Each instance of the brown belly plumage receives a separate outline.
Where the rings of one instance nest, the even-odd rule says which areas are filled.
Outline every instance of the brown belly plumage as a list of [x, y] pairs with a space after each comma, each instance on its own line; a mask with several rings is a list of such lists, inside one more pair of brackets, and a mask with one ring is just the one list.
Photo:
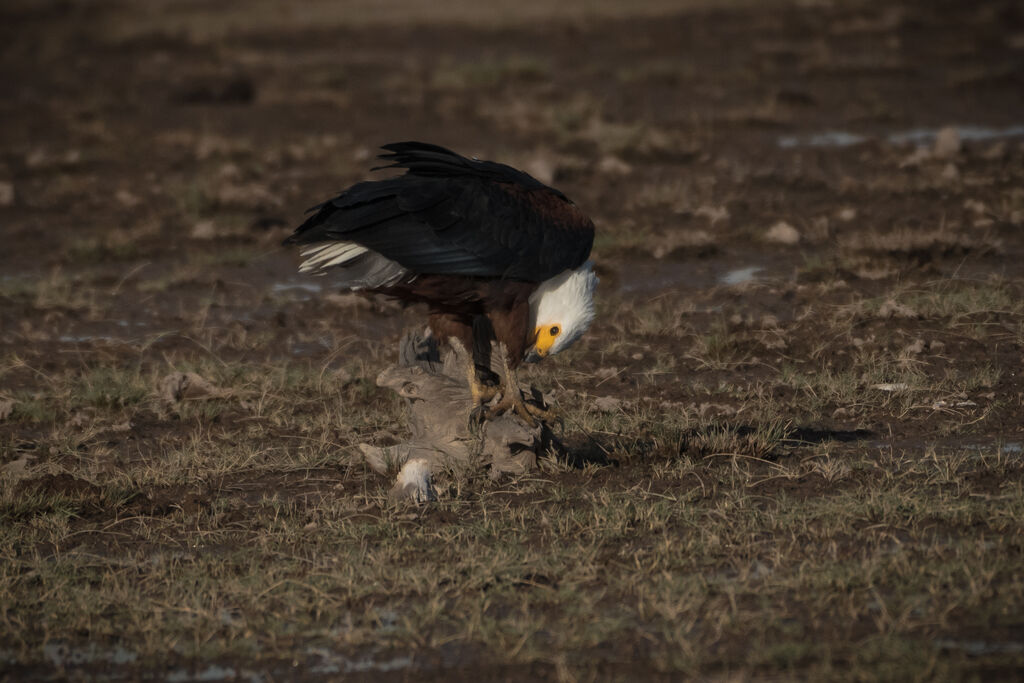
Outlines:
[[429, 325], [434, 335], [443, 342], [454, 336], [468, 349], [494, 340], [506, 344], [510, 365], [514, 368], [520, 364], [531, 341], [532, 332], [529, 328], [529, 297], [537, 287], [536, 283], [518, 281], [434, 275], [421, 275], [410, 281], [377, 291], [403, 301], [427, 303], [430, 311]]

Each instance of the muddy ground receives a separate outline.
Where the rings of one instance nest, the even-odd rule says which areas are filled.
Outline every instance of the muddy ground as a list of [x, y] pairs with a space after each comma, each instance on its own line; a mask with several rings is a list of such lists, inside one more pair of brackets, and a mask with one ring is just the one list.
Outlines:
[[[237, 10], [190, 2], [17, 2], [0, 7], [0, 460], [3, 470], [0, 582], [0, 672], [6, 679], [110, 676], [213, 680], [297, 678], [523, 680], [726, 678], [1008, 678], [1024, 674], [1024, 454], [1024, 9], [1016, 2], [642, 2], [634, 5], [505, 3], [488, 12], [457, 2], [426, 11], [416, 3], [352, 6], [258, 2]], [[373, 382], [422, 311], [334, 291], [329, 280], [298, 275], [296, 254], [278, 246], [310, 206], [369, 174], [378, 144], [415, 138], [520, 167], [562, 190], [595, 219], [600, 317], [578, 346], [524, 375], [560, 405], [570, 456], [545, 460], [537, 474], [493, 482], [480, 472], [448, 472], [433, 507], [397, 509], [386, 501], [389, 481], [367, 470], [356, 445], [401, 440], [403, 405]], [[174, 374], [191, 372], [210, 383], [175, 393]]]

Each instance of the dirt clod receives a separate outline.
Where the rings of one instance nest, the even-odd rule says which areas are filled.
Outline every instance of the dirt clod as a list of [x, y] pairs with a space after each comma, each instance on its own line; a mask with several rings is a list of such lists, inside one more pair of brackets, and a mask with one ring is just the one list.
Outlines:
[[878, 312], [879, 317], [884, 318], [915, 318], [919, 317], [918, 313], [910, 307], [891, 299], [886, 301], [879, 307]]
[[623, 404], [622, 400], [618, 398], [610, 396], [601, 396], [594, 399], [593, 404], [596, 409], [605, 412], [614, 412], [620, 410]]
[[937, 135], [932, 149], [932, 153], [936, 158], [945, 160], [955, 157], [960, 153], [962, 144], [959, 132], [955, 127], [948, 126], [941, 129]]
[[785, 245], [794, 245], [800, 242], [801, 237], [799, 231], [787, 222], [781, 221], [771, 226], [764, 235], [764, 239], [768, 242]]

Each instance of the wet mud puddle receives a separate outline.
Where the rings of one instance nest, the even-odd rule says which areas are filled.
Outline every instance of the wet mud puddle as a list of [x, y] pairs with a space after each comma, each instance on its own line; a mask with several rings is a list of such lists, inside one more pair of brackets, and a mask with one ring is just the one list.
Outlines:
[[772, 277], [779, 277], [783, 271], [781, 266], [750, 263], [738, 258], [704, 259], [697, 261], [677, 261], [633, 263], [625, 262], [615, 274], [613, 283], [621, 293], [636, 294], [658, 293], [670, 290], [689, 290], [698, 291], [721, 287], [737, 286]]

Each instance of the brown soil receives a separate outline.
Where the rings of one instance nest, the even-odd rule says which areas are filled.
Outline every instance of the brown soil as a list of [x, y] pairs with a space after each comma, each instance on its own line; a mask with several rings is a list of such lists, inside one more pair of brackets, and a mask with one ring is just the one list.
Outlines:
[[[159, 409], [148, 393], [166, 371], [214, 357], [218, 365], [303, 362], [332, 378], [344, 400], [391, 406], [372, 378], [389, 362], [404, 328], [421, 323], [422, 311], [332, 291], [329, 281], [298, 276], [295, 254], [278, 246], [310, 205], [367, 176], [377, 144], [417, 138], [523, 167], [563, 190], [596, 221], [602, 316], [578, 347], [537, 372], [568, 410], [586, 411], [596, 397], [613, 397], [640, 416], [631, 430], [565, 424], [571, 459], [583, 469], [557, 475], [576, 487], [634, 488], [713, 504], [728, 492], [695, 476], [666, 485], [658, 470], [682, 454], [716, 458], [705, 423], [714, 422], [752, 454], [747, 471], [765, 508], [830, 495], [884, 476], [883, 452], [962, 451], [1018, 443], [1024, 439], [1024, 68], [1024, 10], [1018, 2], [987, 2], [711, 3], [611, 17], [595, 12], [498, 26], [418, 19], [371, 26], [344, 18], [318, 25], [261, 19], [198, 30], [209, 10], [194, 2], [163, 8], [175, 28], [156, 28], [143, 7], [123, 2], [13, 2], [0, 7], [0, 182], [14, 194], [0, 204], [0, 399], [15, 398], [14, 418], [0, 420], [0, 464], [26, 460], [41, 471], [18, 483], [19, 494], [74, 502], [76, 529], [89, 530], [128, 516], [220, 515], [219, 524], [275, 520], [268, 491], [299, 507], [390, 486], [347, 462], [131, 490], [115, 501], [110, 489], [58, 470], [100, 453], [108, 476], [202, 427], [226, 448], [238, 445], [258, 412], [243, 388], [216, 414]], [[490, 666], [490, 653], [473, 643], [456, 643], [416, 655], [417, 679], [554, 680], [562, 675], [550, 661]], [[880, 468], [835, 481], [810, 468], [801, 477], [775, 478], [779, 466], [797, 466], [824, 443], [833, 455], [876, 449]], [[594, 646], [598, 678], [673, 678], [644, 663], [648, 640]], [[261, 432], [266, 449], [286, 449], [303, 437], [302, 422], [330, 407], [300, 401]], [[1010, 464], [1002, 475], [978, 471], [948, 485], [992, 496], [1024, 480], [1023, 468]], [[770, 402], [785, 432], [763, 452], [747, 441], [765, 421], [748, 406]], [[397, 437], [381, 426], [335, 434], [338, 451], [352, 454], [360, 437], [385, 443]], [[104, 389], [96, 375], [107, 367], [134, 372], [140, 386]], [[683, 413], [699, 422], [668, 444], [659, 424]], [[712, 674], [728, 675], [729, 656], [745, 646], [723, 634]], [[857, 400], [798, 378], [825, 375], [852, 383]], [[523, 507], [546, 504], [544, 495], [509, 491], [488, 499]], [[428, 510], [408, 523], [441, 527], [460, 522], [445, 510]], [[127, 550], [118, 539], [105, 543], [83, 538], [81, 547], [108, 554]], [[273, 677], [291, 677], [293, 663], [281, 658], [260, 665]], [[519, 582], [558, 589], [560, 577], [528, 572]], [[959, 127], [959, 143], [947, 151], [935, 135], [945, 126]], [[6, 675], [50, 676], [48, 665], [18, 665]], [[966, 632], [959, 640], [1011, 640], [1020, 636]], [[872, 626], [824, 626], [860, 639]], [[948, 519], [919, 523], [936, 536], [950, 531]], [[858, 136], [856, 144], [831, 144], [830, 131]], [[368, 503], [350, 517], [381, 515], [381, 506]], [[892, 361], [874, 376], [865, 357]], [[840, 540], [838, 553], [854, 556], [858, 547]], [[893, 390], [907, 375], [920, 384]], [[54, 389], [67, 376], [76, 389]]]

